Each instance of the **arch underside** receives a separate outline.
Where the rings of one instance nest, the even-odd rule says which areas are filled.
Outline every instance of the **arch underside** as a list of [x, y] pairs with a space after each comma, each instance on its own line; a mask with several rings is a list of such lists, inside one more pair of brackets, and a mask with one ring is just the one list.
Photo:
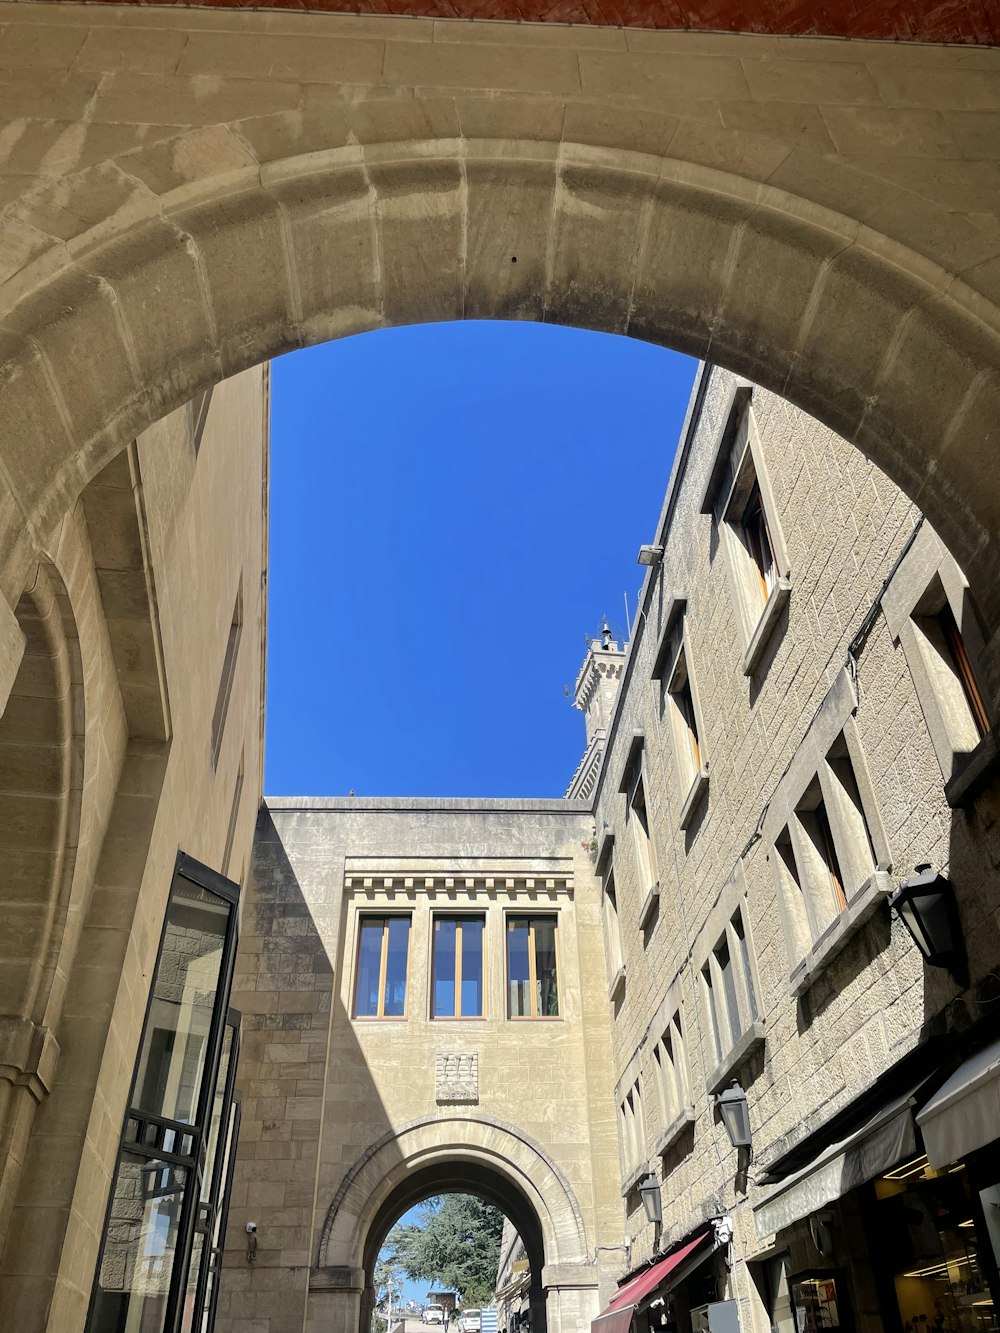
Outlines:
[[845, 216], [717, 170], [579, 144], [436, 140], [327, 150], [209, 179], [164, 195], [155, 216], [131, 219], [123, 234], [80, 247], [79, 258], [3, 314], [5, 364], [0, 375], [9, 446], [8, 475], [27, 524], [7, 526], [2, 538], [7, 592], [21, 584], [32, 544], [42, 544], [85, 484], [129, 439], [219, 379], [291, 349], [386, 325], [460, 318], [536, 319], [626, 334], [709, 358], [782, 394], [856, 444], [920, 505], [975, 580], [987, 586], [997, 558], [991, 539], [1000, 532], [1000, 490], [980, 484], [1000, 409], [1000, 345], [992, 307], [950, 275]]

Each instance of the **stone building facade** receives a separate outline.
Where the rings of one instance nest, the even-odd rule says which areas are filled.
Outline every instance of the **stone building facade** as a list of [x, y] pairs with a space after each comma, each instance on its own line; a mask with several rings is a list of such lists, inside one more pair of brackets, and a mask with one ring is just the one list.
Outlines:
[[[125, 1176], [116, 1166], [147, 1002], [172, 893], [176, 896], [178, 853], [236, 884], [246, 875], [261, 784], [263, 656], [266, 603], [266, 516], [269, 370], [262, 366], [233, 378], [143, 433], [90, 481], [50, 541], [37, 543], [12, 626], [19, 648], [0, 710], [0, 1309], [5, 1328], [79, 1330], [85, 1326], [114, 1178], [124, 1199]], [[105, 1245], [109, 1285], [120, 1285], [133, 1237], [118, 1257]], [[148, 1267], [144, 1282], [154, 1305], [161, 1278]], [[198, 1008], [194, 976], [185, 1002]]]
[[[366, 1328], [375, 1255], [391, 1224], [412, 1202], [447, 1189], [474, 1189], [500, 1205], [521, 1237], [528, 1262], [527, 1317], [533, 1329], [666, 1329], [674, 1333], [905, 1329], [931, 1322], [947, 1333], [985, 1333], [994, 1327], [996, 1163], [996, 967], [1000, 958], [993, 732], [976, 676], [983, 646], [964, 576], [918, 509], [852, 446], [775, 395], [707, 364], [700, 369], [655, 541], [640, 552], [649, 567], [631, 644], [591, 643], [574, 697], [586, 718], [587, 750], [565, 800], [550, 803], [299, 798], [267, 802], [261, 813], [234, 998], [244, 1017], [243, 1118], [218, 1319], [226, 1333], [250, 1321], [268, 1333]], [[889, 900], [919, 863], [946, 875], [965, 944], [950, 970], [926, 964]], [[512, 954], [512, 926], [557, 921], [557, 1001], [544, 962], [521, 977]], [[457, 968], [459, 922], [476, 940], [470, 1013]], [[735, 1148], [721, 1116], [727, 1097], [747, 1110], [750, 1144]], [[453, 931], [442, 999], [438, 930]], [[647, 1222], [641, 1187], [659, 1195], [662, 1219]]]
[[[606, 1003], [599, 889], [593, 870], [591, 810], [587, 802], [268, 799], [261, 812], [234, 995], [244, 1026], [240, 1073], [242, 1121], [218, 1329], [234, 1333], [256, 1320], [271, 1333], [351, 1331], [369, 1326], [374, 1260], [391, 1225], [410, 1204], [449, 1189], [473, 1190], [494, 1201], [515, 1224], [532, 1259], [529, 1299], [534, 1329], [573, 1330], [587, 1326], [613, 1282], [621, 1254], [611, 1082], [610, 1018]], [[254, 1265], [245, 1263], [244, 1225], [256, 1221], [258, 1246]], [[523, 977], [514, 974], [524, 943], [531, 958]]]
[[[632, 1267], [702, 1236], [690, 1278], [654, 1284], [664, 1302], [635, 1317], [652, 1327], [700, 1328], [706, 1307], [733, 1300], [742, 1329], [905, 1328], [922, 1317], [943, 1329], [995, 1328], [997, 1233], [986, 1225], [998, 1198], [994, 1127], [969, 1134], [967, 1148], [986, 1149], [972, 1164], [939, 1146], [921, 1159], [918, 1131], [933, 1115], [932, 1092], [956, 1070], [952, 1131], [977, 1119], [962, 1102], [964, 1059], [980, 1060], [994, 1102], [1000, 931], [995, 744], [974, 680], [982, 646], [975, 611], [961, 572], [915, 506], [853, 447], [779, 398], [715, 368], [700, 369], [651, 558], [596, 790], [597, 868], [603, 884], [623, 1207]], [[928, 966], [887, 899], [924, 862], [951, 880], [969, 973]], [[752, 1145], [734, 1151], [717, 1100], [736, 1080], [747, 1099]], [[662, 1189], [662, 1227], [648, 1224], [637, 1185], [650, 1177]], [[918, 1244], [901, 1211], [903, 1194], [911, 1215], [936, 1216], [941, 1234]], [[944, 1179], [970, 1182], [944, 1204]]]

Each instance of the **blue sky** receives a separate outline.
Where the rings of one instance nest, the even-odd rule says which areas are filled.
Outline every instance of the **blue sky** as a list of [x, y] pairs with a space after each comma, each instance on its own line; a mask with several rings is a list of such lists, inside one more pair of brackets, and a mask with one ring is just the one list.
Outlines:
[[564, 696], [584, 660], [584, 634], [595, 635], [605, 613], [618, 634], [624, 633], [626, 591], [633, 614], [642, 571], [634, 561], [639, 544], [652, 540], [695, 368], [691, 359], [633, 340], [538, 324], [470, 322], [383, 330], [297, 352], [273, 363], [266, 794], [539, 797], [561, 796], [584, 748], [583, 718]]

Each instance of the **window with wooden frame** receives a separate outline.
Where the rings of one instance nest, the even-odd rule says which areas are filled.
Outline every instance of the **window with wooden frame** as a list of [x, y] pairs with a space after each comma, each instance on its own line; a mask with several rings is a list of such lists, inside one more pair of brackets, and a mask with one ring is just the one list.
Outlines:
[[432, 984], [432, 1018], [437, 1019], [480, 1018], [483, 1014], [484, 963], [483, 943], [486, 917], [479, 915], [444, 916], [435, 914], [433, 919]]
[[928, 591], [913, 618], [913, 622], [928, 671], [940, 701], [953, 747], [956, 752], [971, 752], [991, 729], [988, 712], [966, 642], [939, 580]]
[[717, 1059], [723, 1060], [759, 1018], [749, 945], [742, 909], [738, 908], [702, 969], [702, 983]]
[[557, 918], [553, 916], [508, 916], [506, 924], [507, 966], [510, 1018], [546, 1019], [559, 1017], [557, 945]]
[[678, 1010], [673, 1016], [654, 1047], [653, 1058], [664, 1129], [671, 1127], [682, 1114], [688, 1111], [691, 1105], [691, 1098], [680, 1013]]
[[752, 406], [752, 387], [737, 382], [717, 448], [716, 458], [702, 503], [702, 512], [713, 514], [726, 555], [745, 641], [742, 669], [747, 676], [754, 672], [791, 592], [789, 563], [774, 499], [770, 488]]
[[359, 919], [354, 1008], [354, 1018], [388, 1019], [405, 1017], [408, 970], [408, 955], [411, 920], [410, 915], [362, 915]]
[[995, 766], [1000, 750], [981, 671], [986, 649], [979, 618], [963, 573], [932, 528], [921, 518], [906, 545], [882, 598], [882, 610], [891, 635], [903, 650], [932, 745], [945, 781], [945, 797], [952, 806], [964, 806]]

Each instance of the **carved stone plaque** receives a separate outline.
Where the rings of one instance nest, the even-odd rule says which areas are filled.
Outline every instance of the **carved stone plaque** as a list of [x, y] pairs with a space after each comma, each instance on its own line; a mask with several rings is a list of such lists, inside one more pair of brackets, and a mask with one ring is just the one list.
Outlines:
[[436, 1057], [436, 1100], [438, 1104], [457, 1103], [478, 1103], [478, 1054], [438, 1053]]

